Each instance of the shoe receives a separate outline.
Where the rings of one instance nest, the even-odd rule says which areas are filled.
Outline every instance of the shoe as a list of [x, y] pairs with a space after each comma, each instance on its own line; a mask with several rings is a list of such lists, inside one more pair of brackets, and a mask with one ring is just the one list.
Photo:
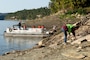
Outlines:
[[65, 42], [61, 44], [65, 45], [68, 43]]

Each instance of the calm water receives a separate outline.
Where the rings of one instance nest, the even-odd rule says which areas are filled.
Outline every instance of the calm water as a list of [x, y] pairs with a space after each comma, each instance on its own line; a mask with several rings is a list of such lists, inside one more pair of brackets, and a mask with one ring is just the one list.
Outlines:
[[5, 52], [9, 52], [13, 50], [24, 50], [32, 48], [34, 46], [36, 46], [34, 45], [42, 39], [43, 38], [33, 38], [27, 37], [29, 38], [24, 38], [16, 37], [18, 38], [14, 37], [5, 37], [3, 34], [5, 30], [7, 27], [12, 27], [10, 26], [14, 25], [18, 23], [18, 21], [9, 21], [11, 20], [8, 21], [4, 20], [0, 20], [0, 55], [4, 54]]

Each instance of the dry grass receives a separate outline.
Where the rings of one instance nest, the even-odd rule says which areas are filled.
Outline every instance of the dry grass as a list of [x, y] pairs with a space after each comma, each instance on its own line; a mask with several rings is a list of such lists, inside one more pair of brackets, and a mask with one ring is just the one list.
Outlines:
[[26, 21], [27, 26], [32, 27], [33, 25], [37, 27], [39, 25], [43, 25], [48, 29], [52, 29], [52, 26], [55, 25], [57, 26], [57, 30], [58, 28], [59, 30], [64, 22], [68, 23], [69, 22], [74, 23], [78, 20], [76, 19], [71, 20], [69, 19], [61, 19], [60, 20], [59, 15], [50, 15], [52, 16], [47, 16], [43, 18], [41, 18], [34, 20], [30, 20]]

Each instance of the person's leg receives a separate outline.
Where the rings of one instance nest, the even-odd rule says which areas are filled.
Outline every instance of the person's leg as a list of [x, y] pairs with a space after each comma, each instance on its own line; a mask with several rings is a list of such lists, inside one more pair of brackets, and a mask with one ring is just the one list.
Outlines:
[[72, 33], [75, 38], [75, 31], [74, 26], [71, 30]]
[[64, 31], [64, 42], [67, 43], [67, 33], [68, 32]]
[[20, 31], [21, 30], [21, 26], [19, 26]]
[[67, 43], [67, 30], [66, 32], [63, 28], [62, 31], [64, 34], [64, 42]]
[[75, 31], [73, 27], [72, 32], [72, 33], [76, 40], [76, 38]]
[[75, 37], [75, 31], [72, 31], [73, 36]]

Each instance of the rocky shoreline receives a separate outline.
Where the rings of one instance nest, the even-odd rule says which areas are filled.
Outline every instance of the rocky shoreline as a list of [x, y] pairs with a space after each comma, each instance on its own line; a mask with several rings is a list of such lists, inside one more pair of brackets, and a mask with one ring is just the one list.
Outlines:
[[68, 43], [67, 45], [60, 44], [56, 45], [58, 44], [51, 45], [53, 46], [43, 47], [34, 47], [33, 49], [22, 51], [14, 51], [10, 53], [8, 53], [2, 56], [0, 56], [0, 60], [89, 60], [90, 58], [90, 53], [89, 55], [90, 51], [90, 42], [84, 41], [84, 42], [80, 44], [76, 44], [72, 45]]

